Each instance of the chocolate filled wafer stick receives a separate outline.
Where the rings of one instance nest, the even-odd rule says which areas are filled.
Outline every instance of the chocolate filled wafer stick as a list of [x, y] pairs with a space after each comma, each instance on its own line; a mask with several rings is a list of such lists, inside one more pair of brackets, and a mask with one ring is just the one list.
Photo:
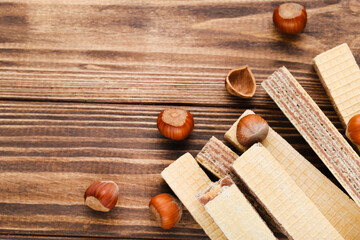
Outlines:
[[310, 199], [306, 195], [278, 162], [271, 154], [268, 150], [260, 144], [255, 144], [244, 153], [234, 162], [233, 167], [235, 172], [248, 187], [253, 194], [283, 229], [283, 231], [289, 239], [301, 240], [316, 239], [344, 239], [324, 216]]
[[276, 239], [265, 223], [240, 191], [236, 186], [229, 176], [227, 176], [212, 184], [197, 195], [200, 202], [205, 208], [205, 209], [210, 215], [221, 229], [229, 240], [256, 240], [265, 239], [267, 240]]
[[336, 111], [339, 116], [344, 127], [346, 128], [349, 121], [353, 116], [360, 113], [360, 69], [348, 45], [344, 43], [318, 55], [313, 60], [314, 66], [327, 93], [331, 100]]
[[309, 144], [315, 152], [349, 194], [356, 203], [360, 206], [360, 158], [344, 138], [316, 104], [285, 67], [282, 67], [261, 84], [266, 91]]
[[222, 178], [230, 174], [231, 174], [231, 166], [238, 157], [238, 155], [225, 145], [221, 141], [214, 137], [210, 137], [212, 138], [207, 142], [203, 148], [197, 155], [195, 158], [198, 162], [215, 175], [219, 178]]
[[[352, 200], [341, 190], [298, 152], [282, 137], [270, 127], [267, 137], [261, 142], [263, 146], [267, 148], [290, 176], [302, 190], [313, 202], [322, 213], [345, 239], [354, 240], [360, 239], [360, 209], [353, 200]], [[246, 110], [225, 134], [225, 139], [232, 143], [235, 147], [243, 152], [248, 148], [240, 145], [236, 138], [236, 127], [239, 120], [243, 117], [250, 114], [254, 114], [254, 112], [250, 110]]]
[[200, 167], [190, 153], [186, 153], [171, 164], [160, 173], [162, 177], [174, 192], [190, 213], [203, 229], [210, 238], [214, 240], [218, 239], [223, 240], [227, 239], [223, 233], [203, 207], [195, 196], [200, 191], [209, 185], [211, 181], [205, 173]]

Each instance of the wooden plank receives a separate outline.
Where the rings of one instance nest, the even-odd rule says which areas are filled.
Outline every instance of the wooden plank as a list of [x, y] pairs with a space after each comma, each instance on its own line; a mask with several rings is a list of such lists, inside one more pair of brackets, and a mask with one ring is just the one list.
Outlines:
[[[177, 227], [168, 231], [161, 230], [151, 219], [147, 206], [151, 197], [163, 192], [172, 192], [161, 178], [160, 172], [174, 160], [188, 150], [194, 156], [213, 135], [221, 139], [224, 133], [244, 110], [235, 109], [191, 106], [187, 107], [193, 114], [195, 121], [195, 129], [186, 141], [176, 142], [162, 138], [156, 127], [156, 117], [165, 106], [144, 105], [140, 110], [138, 105], [89, 104], [32, 102], [19, 102], [1, 101], [0, 106], [0, 181], [0, 234], [13, 233], [43, 235], [117, 237], [152, 238], [206, 238], [206, 236], [187, 211]], [[118, 205], [108, 214], [96, 213], [83, 205], [83, 195], [86, 187], [96, 180], [112, 180], [118, 183], [121, 192]], [[268, 109], [256, 111], [270, 121], [271, 125], [322, 170], [327, 170], [304, 143], [279, 110]], [[340, 126], [336, 113], [332, 112], [332, 118]]]
[[[238, 1], [189, 1], [111, 1], [82, 0], [77, 3], [69, 0], [59, 1], [33, 1], [20, 0], [0, 4], [0, 98], [7, 99], [102, 102], [143, 103], [149, 104], [170, 103], [235, 106], [244, 102], [228, 94], [223, 86], [225, 76], [229, 70], [247, 64], [252, 68], [258, 84], [280, 66], [285, 64], [311, 95], [315, 94], [314, 98], [320, 106], [327, 108], [331, 107], [310, 60], [317, 54], [337, 44], [348, 42], [355, 56], [359, 57], [360, 29], [352, 27], [359, 24], [359, 20], [352, 15], [356, 8], [353, 3], [346, 4], [339, 1], [324, 2], [309, 0], [303, 3], [308, 9], [309, 21], [304, 33], [295, 37], [287, 37], [275, 30], [272, 24], [271, 15], [277, 1], [269, 0], [264, 2]], [[264, 107], [272, 103], [263, 90], [259, 88], [256, 97], [245, 102], [260, 107]], [[343, 20], [339, 21], [333, 15], [337, 16]]]
[[[45, 239], [48, 240], [60, 240], [58, 239], [65, 240], [74, 240], [89, 239], [93, 240], [98, 239], [109, 239], [111, 238], [101, 237], [102, 238], [96, 237], [86, 237], [76, 236], [71, 237], [63, 236], [46, 236], [28, 235], [30, 236], [23, 235], [17, 234], [19, 235], [12, 235], [8, 234], [10, 235], [4, 235], [0, 237], [5, 240], [8, 239], [14, 240], [15, 239], [19, 239], [24, 240], [22, 239], [41, 240]], [[133, 240], [135, 238], [117, 238], [112, 237], [111, 239], [117, 239], [128, 240], [132, 239]]]
[[[169, 188], [160, 178], [161, 170], [188, 150], [194, 157], [212, 135], [222, 140], [224, 133], [245, 109], [254, 109], [266, 119], [274, 129], [317, 167], [333, 180], [331, 175], [260, 86], [253, 99], [242, 100], [229, 95], [224, 88], [224, 78], [228, 71], [241, 65], [249, 64], [257, 80], [258, 87], [276, 68], [286, 65], [335, 125], [344, 132], [312, 66], [311, 59], [319, 53], [344, 42], [348, 43], [358, 63], [360, 55], [360, 38], [359, 19], [353, 16], [360, 13], [360, 9], [356, 0], [315, 1], [311, 0], [301, 1], [308, 10], [309, 21], [304, 33], [293, 37], [285, 36], [274, 29], [270, 17], [277, 1], [217, 0], [172, 1], [162, 0], [103, 1], [91, 0], [48, 0], [14, 0], [0, 3], [0, 178], [3, 183], [0, 187], [0, 238], [17, 239], [88, 239], [92, 238], [193, 239], [207, 239], [205, 235], [186, 210], [180, 225], [168, 232], [155, 226], [147, 210], [147, 204], [151, 197], [161, 192], [170, 192]], [[156, 119], [159, 112], [168, 105], [184, 106], [193, 113], [196, 123], [194, 131], [186, 141], [174, 142], [163, 138], [156, 129]], [[86, 187], [94, 180], [110, 178], [118, 182], [122, 193], [118, 206], [109, 214], [94, 213], [82, 204], [82, 195]], [[92, 104], [101, 102], [122, 104]]]
[[[187, 151], [196, 155], [213, 135], [222, 141], [224, 134], [229, 128], [247, 108], [247, 105], [232, 108], [185, 106], [178, 106], [188, 109], [193, 115], [195, 119], [195, 129], [185, 142], [176, 142], [163, 138], [157, 129], [156, 124], [157, 115], [167, 106], [155, 105], [142, 105], [89, 104], [22, 102], [0, 101], [0, 143], [1, 149], [0, 156], [7, 157], [28, 157], [24, 161], [37, 157], [55, 158], [64, 157], [73, 158], [77, 157], [98, 160], [102, 158], [120, 157], [140, 159], [176, 159]], [[314, 154], [279, 109], [256, 109], [257, 113], [264, 117], [272, 127], [310, 161], [316, 162]], [[332, 109], [324, 112], [339, 130], [344, 131], [336, 114]]]

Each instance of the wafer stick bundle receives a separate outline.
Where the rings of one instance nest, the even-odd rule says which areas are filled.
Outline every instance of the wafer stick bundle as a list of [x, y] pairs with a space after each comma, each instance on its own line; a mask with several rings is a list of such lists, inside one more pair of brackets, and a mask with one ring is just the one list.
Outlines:
[[261, 84], [266, 91], [302, 135], [316, 153], [345, 189], [356, 203], [360, 206], [360, 158], [344, 138], [316, 104], [285, 67], [282, 67]]
[[235, 182], [236, 186], [240, 189], [247, 199], [250, 202], [266, 221], [272, 229], [282, 231], [276, 223], [257, 202], [255, 198], [251, 195], [249, 191], [239, 179], [232, 171], [232, 165], [239, 156], [228, 147], [215, 137], [211, 137], [209, 141], [205, 145], [195, 158], [200, 164], [211, 172], [219, 178], [223, 178], [229, 175], [234, 182]]
[[199, 166], [190, 153], [186, 153], [175, 161], [162, 171], [161, 176], [171, 188], [193, 217], [199, 224], [210, 238], [216, 240], [227, 239], [223, 233], [203, 207], [195, 196], [199, 192], [210, 184], [212, 182], [205, 173]]
[[291, 239], [302, 239], [306, 240], [311, 239], [344, 239], [323, 215], [315, 205], [298, 186], [266, 148], [259, 144], [255, 144], [250, 148], [237, 159], [233, 165], [234, 170], [268, 212], [279, 224], [283, 228], [283, 232]]
[[[360, 208], [341, 190], [298, 152], [282, 137], [270, 127], [268, 135], [261, 143], [271, 153], [290, 176], [302, 190], [313, 202], [322, 213], [345, 239], [354, 240], [360, 239]], [[239, 144], [236, 138], [236, 127], [241, 118], [254, 112], [250, 110], [246, 110], [225, 134], [225, 138], [241, 151], [245, 151], [247, 148]]]
[[266, 240], [276, 239], [265, 223], [240, 191], [228, 175], [215, 183], [210, 184], [210, 186], [203, 191], [197, 194], [199, 201], [221, 229], [229, 240], [249, 240], [268, 239]]

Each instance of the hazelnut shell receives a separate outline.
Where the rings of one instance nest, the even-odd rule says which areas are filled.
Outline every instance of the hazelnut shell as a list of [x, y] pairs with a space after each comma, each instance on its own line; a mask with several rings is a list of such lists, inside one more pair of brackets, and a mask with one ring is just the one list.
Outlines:
[[225, 79], [225, 86], [228, 92], [233, 95], [242, 98], [248, 98], [252, 97], [255, 93], [256, 89], [256, 83], [255, 78], [252, 73], [250, 68], [247, 64], [246, 66], [231, 70], [227, 75]]

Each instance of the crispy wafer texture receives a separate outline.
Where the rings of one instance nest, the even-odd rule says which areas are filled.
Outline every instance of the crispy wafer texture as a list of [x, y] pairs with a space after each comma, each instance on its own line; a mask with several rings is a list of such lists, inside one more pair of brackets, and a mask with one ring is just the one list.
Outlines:
[[360, 206], [360, 159], [353, 149], [311, 98], [286, 68], [282, 67], [271, 75], [262, 85], [266, 91], [292, 123], [309, 144], [315, 152], [357, 204]]
[[[215, 188], [220, 187], [216, 195], [211, 198], [204, 206], [207, 211], [224, 233], [229, 240], [243, 240], [268, 239], [266, 240], [276, 239], [273, 234], [261, 218], [234, 183], [229, 186], [222, 186], [223, 178], [221, 180], [213, 184], [205, 191], [198, 195], [199, 199], [200, 199], [210, 191]], [[209, 199], [206, 195], [205, 199]], [[225, 177], [229, 179], [231, 177]]]
[[258, 198], [260, 202], [279, 224], [283, 229], [285, 233], [289, 238], [298, 240], [302, 239], [306, 240], [311, 239], [344, 239], [330, 223], [313, 203], [299, 187], [267, 149], [260, 144], [255, 144], [244, 153], [234, 162], [233, 166], [234, 170], [249, 188], [252, 193]]
[[[308, 197], [309, 197], [322, 213], [345, 239], [354, 240], [360, 239], [360, 208], [341, 190], [298, 152], [282, 137], [270, 127], [267, 137], [261, 142], [263, 146], [267, 148], [290, 176]], [[225, 134], [225, 138], [241, 151], [245, 151], [247, 148], [239, 144], [236, 138], [236, 128], [237, 124], [241, 118], [254, 112], [250, 110], [246, 110]]]
[[239, 156], [219, 140], [213, 136], [205, 145], [196, 157], [195, 159], [203, 166], [211, 172], [216, 176], [220, 178], [224, 178], [226, 176], [230, 176], [237, 186], [242, 192], [248, 200], [255, 208], [274, 231], [282, 231], [279, 227], [274, 221], [266, 212], [261, 205], [258, 204], [256, 200], [249, 192], [249, 191], [239, 179], [233, 172], [231, 167], [233, 163]]
[[199, 163], [219, 178], [222, 178], [230, 174], [231, 175], [230, 171], [230, 167], [234, 161], [238, 158], [238, 155], [225, 145], [219, 140], [213, 136], [204, 146], [200, 152], [199, 152], [195, 158]]
[[221, 230], [206, 211], [195, 196], [200, 191], [209, 185], [211, 181], [205, 173], [199, 166], [190, 153], [186, 153], [171, 164], [160, 173], [162, 177], [174, 192], [190, 213], [203, 229], [210, 238], [215, 240], [222, 239], [226, 240], [225, 236]]
[[359, 113], [360, 113], [360, 70], [352, 53], [348, 45], [345, 43], [338, 46], [316, 56], [313, 60], [315, 68], [323, 85], [332, 101], [337, 112], [341, 119], [341, 120], [345, 127], [351, 117]]
[[207, 204], [208, 202], [212, 200], [220, 193], [221, 193], [224, 188], [224, 187], [228, 187], [234, 184], [234, 182], [232, 181], [230, 176], [226, 176], [226, 177], [220, 179], [219, 181], [211, 183], [210, 185], [203, 190], [196, 194], [196, 196], [200, 202], [203, 206]]
[[[353, 116], [360, 113], [360, 70], [352, 53], [349, 47], [346, 43], [344, 43], [318, 55], [313, 60], [314, 66], [325, 89], [333, 104], [335, 109], [339, 116], [344, 127], [346, 128], [348, 122]], [[358, 147], [360, 151], [360, 146], [358, 146]]]

